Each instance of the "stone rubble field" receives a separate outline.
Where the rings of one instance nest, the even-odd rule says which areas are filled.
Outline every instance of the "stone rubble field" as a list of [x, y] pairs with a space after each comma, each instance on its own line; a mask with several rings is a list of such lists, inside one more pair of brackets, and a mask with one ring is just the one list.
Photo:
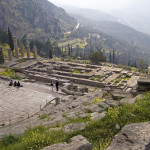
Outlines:
[[[25, 74], [26, 79], [22, 80], [24, 87], [22, 88], [8, 87], [8, 81], [0, 80], [0, 137], [1, 137], [10, 133], [23, 134], [25, 130], [29, 127], [34, 127], [40, 125], [48, 126], [65, 123], [69, 121], [68, 118], [76, 118], [80, 117], [82, 118], [86, 117], [90, 115], [91, 120], [95, 121], [102, 118], [106, 115], [106, 110], [110, 107], [119, 106], [125, 104], [131, 104], [135, 103], [136, 98], [138, 98], [142, 95], [135, 96], [138, 80], [141, 75], [135, 72], [127, 71], [122, 68], [118, 68], [113, 65], [104, 65], [98, 66], [74, 63], [66, 62], [57, 62], [41, 60], [40, 61], [30, 60], [22, 63], [15, 62], [11, 62], [9, 66], [14, 68], [15, 70]], [[88, 141], [84, 137], [80, 136], [71, 139], [69, 144], [65, 143], [56, 144], [46, 148], [43, 150], [53, 149], [57, 147], [58, 150], [62, 147], [69, 150], [69, 148], [74, 149], [81, 149], [85, 146], [85, 149], [92, 149], [92, 147]], [[65, 125], [62, 129], [63, 132], [66, 133], [78, 130], [84, 130], [88, 124], [88, 122], [81, 123], [74, 123]], [[59, 80], [60, 87], [59, 92], [53, 91], [52, 93], [50, 85], [51, 81], [55, 82]], [[42, 120], [39, 118], [44, 115], [49, 116], [49, 117]], [[56, 128], [51, 130], [60, 130]], [[51, 100], [55, 100], [52, 104]], [[114, 149], [110, 147], [109, 149]], [[89, 88], [92, 87], [92, 90]]]

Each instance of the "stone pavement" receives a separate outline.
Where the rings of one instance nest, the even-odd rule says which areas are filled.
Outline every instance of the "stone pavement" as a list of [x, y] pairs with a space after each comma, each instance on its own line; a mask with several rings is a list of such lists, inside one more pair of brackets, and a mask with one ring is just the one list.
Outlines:
[[51, 92], [51, 88], [45, 85], [40, 84], [36, 83], [23, 83], [23, 86], [25, 86], [20, 88], [14, 87], [10, 87], [8, 86], [8, 82], [1, 80], [0, 81], [0, 125], [5, 124], [5, 125], [9, 125], [13, 123], [21, 121], [35, 114], [41, 110], [39, 109], [45, 107], [46, 103], [50, 102], [52, 100], [56, 97], [61, 97], [61, 95], [60, 94], [55, 92]]

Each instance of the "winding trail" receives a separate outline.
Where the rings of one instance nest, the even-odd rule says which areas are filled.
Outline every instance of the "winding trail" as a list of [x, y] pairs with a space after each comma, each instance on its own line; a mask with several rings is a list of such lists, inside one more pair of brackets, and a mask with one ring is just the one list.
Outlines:
[[79, 28], [80, 24], [79, 21], [78, 23], [74, 29], [73, 31], [69, 31], [63, 34], [70, 34], [74, 31], [75, 31]]

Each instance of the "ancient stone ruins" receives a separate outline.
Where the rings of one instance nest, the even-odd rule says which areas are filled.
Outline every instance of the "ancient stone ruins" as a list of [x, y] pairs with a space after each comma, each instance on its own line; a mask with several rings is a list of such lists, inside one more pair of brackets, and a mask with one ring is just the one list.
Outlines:
[[[37, 58], [37, 50], [35, 45], [33, 48], [33, 57], [30, 56], [30, 46], [26, 44], [27, 54], [26, 58], [23, 44], [20, 45], [20, 53], [18, 49], [16, 37], [14, 37], [15, 53], [16, 60], [12, 57], [12, 53], [10, 49], [8, 49], [8, 61], [2, 60], [8, 67], [12, 68], [25, 78], [20, 82], [23, 84], [23, 88], [18, 89], [14, 87], [8, 87], [9, 78], [4, 76], [0, 76], [0, 97], [1, 95], [0, 104], [0, 137], [1, 137], [10, 133], [21, 134], [29, 127], [33, 127], [39, 125], [49, 126], [50, 125], [54, 125], [58, 123], [64, 123], [68, 121], [67, 117], [72, 118], [76, 118], [79, 116], [83, 118], [90, 114], [91, 119], [95, 121], [102, 118], [106, 115], [106, 109], [110, 107], [117, 106], [124, 104], [133, 104], [137, 98], [141, 97], [141, 91], [149, 91], [150, 80], [147, 78], [141, 78], [142, 74], [135, 71], [128, 71], [115, 65], [105, 63], [98, 66], [80, 63], [66, 61], [54, 61]], [[149, 150], [149, 135], [150, 131], [149, 129], [150, 123], [141, 124], [135, 124], [124, 127], [119, 134], [114, 139], [108, 150], [120, 150], [133, 149], [137, 150], [141, 149], [145, 150]], [[62, 143], [53, 145], [42, 150], [58, 150], [62, 149], [67, 150], [92, 150], [92, 145], [83, 136], [79, 135], [72, 138], [69, 143]], [[84, 130], [88, 123], [76, 123], [68, 124], [61, 129], [65, 133], [71, 132], [77, 130]], [[57, 93], [55, 86], [54, 86], [52, 91], [51, 83], [54, 83], [59, 82], [59, 90]], [[50, 119], [44, 121], [39, 118], [44, 114], [49, 115]], [[0, 57], [4, 57], [3, 48], [0, 48]], [[96, 97], [102, 100], [94, 104], [93, 102]], [[22, 62], [19, 62], [22, 58], [26, 59]], [[132, 137], [130, 131], [133, 131]], [[51, 130], [59, 130], [54, 128]]]

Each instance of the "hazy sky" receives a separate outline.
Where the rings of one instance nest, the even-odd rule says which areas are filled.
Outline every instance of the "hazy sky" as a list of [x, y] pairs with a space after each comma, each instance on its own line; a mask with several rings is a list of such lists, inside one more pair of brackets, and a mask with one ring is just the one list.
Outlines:
[[90, 8], [102, 10], [120, 9], [123, 9], [129, 7], [134, 4], [136, 5], [136, 4], [147, 1], [149, 0], [48, 0], [51, 2], [57, 5], [61, 4], [60, 5], [66, 4], [64, 5], [70, 5], [79, 7], [84, 8]]

